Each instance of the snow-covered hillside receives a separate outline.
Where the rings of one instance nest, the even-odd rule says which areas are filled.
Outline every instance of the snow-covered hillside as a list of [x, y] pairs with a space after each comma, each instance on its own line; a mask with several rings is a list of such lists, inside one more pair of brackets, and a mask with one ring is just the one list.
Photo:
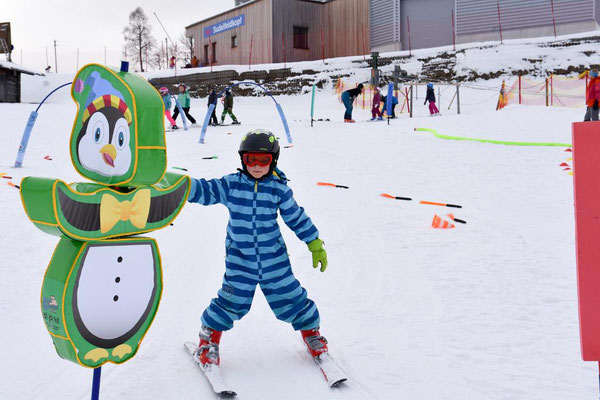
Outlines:
[[[318, 92], [316, 117], [331, 120], [310, 126], [310, 95], [276, 97], [287, 115], [295, 146], [282, 150], [279, 166], [287, 175], [297, 200], [316, 224], [328, 250], [329, 266], [325, 274], [313, 269], [308, 248], [281, 222], [295, 274], [318, 306], [322, 317], [321, 333], [328, 338], [332, 355], [351, 379], [342, 388], [330, 389], [304, 349], [298, 333], [276, 319], [259, 290], [249, 314], [222, 336], [221, 353], [223, 376], [243, 399], [414, 399], [575, 400], [597, 398], [597, 364], [581, 362], [578, 331], [572, 179], [559, 165], [571, 155], [562, 147], [527, 147], [444, 140], [413, 128], [430, 128], [447, 135], [499, 140], [570, 143], [571, 123], [582, 120], [584, 109], [511, 106], [497, 113], [494, 92], [463, 88], [461, 114], [446, 110], [452, 92], [443, 92], [442, 117], [429, 118], [421, 96], [415, 103], [415, 118], [370, 123], [368, 110], [355, 110], [356, 124], [342, 124], [343, 107], [329, 89]], [[186, 399], [213, 398], [209, 386], [183, 349], [183, 341], [197, 340], [201, 313], [219, 289], [224, 271], [224, 239], [228, 213], [224, 207], [187, 204], [172, 227], [146, 235], [157, 239], [162, 254], [164, 287], [161, 305], [136, 357], [121, 366], [106, 364], [102, 369], [101, 399]], [[58, 239], [36, 229], [26, 216], [17, 190], [0, 178], [1, 251], [0, 316], [5, 326], [0, 335], [2, 346], [2, 399], [89, 399], [93, 371], [58, 358], [40, 313], [40, 290], [45, 270]], [[65, 89], [41, 108], [22, 169], [12, 168], [26, 120], [36, 104], [0, 104], [1, 129], [0, 173], [7, 173], [16, 185], [27, 175], [82, 181], [70, 161], [68, 142], [76, 108]], [[167, 133], [169, 171], [186, 168], [191, 176], [213, 178], [232, 172], [240, 166], [237, 148], [244, 133], [253, 128], [268, 128], [286, 140], [271, 98], [236, 98], [234, 111], [243, 125], [209, 128], [204, 146], [198, 143], [199, 129]], [[23, 83], [33, 102], [70, 77], [56, 76], [43, 87], [44, 78]], [[449, 230], [431, 229], [433, 216], [451, 213], [468, 223]], [[192, 99], [191, 114], [201, 121], [206, 110], [206, 99]], [[465, 52], [465, 63], [483, 73], [491, 60], [479, 61]], [[419, 200], [460, 204], [461, 210], [418, 204]], [[348, 190], [316, 186], [319, 180], [350, 186]], [[413, 201], [394, 201], [380, 197], [381, 192], [409, 198]], [[515, 57], [530, 58], [539, 54], [521, 54], [527, 46], [515, 47]], [[498, 88], [500, 81], [477, 81], [478, 86]]]

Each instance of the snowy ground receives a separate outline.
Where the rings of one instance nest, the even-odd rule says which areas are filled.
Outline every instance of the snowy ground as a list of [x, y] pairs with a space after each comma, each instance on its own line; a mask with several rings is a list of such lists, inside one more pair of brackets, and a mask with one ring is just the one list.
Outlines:
[[[386, 122], [342, 124], [343, 109], [329, 90], [318, 94], [316, 118], [331, 118], [310, 128], [310, 95], [277, 98], [287, 114], [296, 147], [281, 150], [280, 165], [291, 181], [298, 203], [306, 208], [326, 243], [330, 264], [325, 274], [311, 268], [309, 250], [281, 223], [295, 273], [320, 308], [323, 334], [329, 339], [331, 353], [351, 378], [346, 386], [333, 390], [327, 387], [292, 328], [276, 320], [259, 290], [250, 313], [222, 338], [221, 355], [224, 378], [238, 391], [240, 399], [473, 399], [516, 400], [597, 398], [597, 365], [581, 361], [578, 334], [572, 180], [558, 165], [571, 155], [559, 147], [521, 147], [441, 140], [414, 127], [432, 128], [446, 135], [517, 141], [570, 142], [571, 122], [582, 120], [584, 110], [512, 106], [500, 112], [494, 111], [497, 98], [492, 92], [463, 89], [462, 115], [447, 110], [448, 100], [442, 102], [443, 117], [429, 118], [421, 100], [415, 101], [416, 117]], [[187, 399], [212, 398], [208, 385], [184, 351], [183, 341], [196, 340], [202, 311], [219, 288], [224, 269], [224, 242], [227, 211], [221, 206], [187, 205], [172, 227], [148, 235], [157, 238], [163, 259], [164, 290], [160, 309], [136, 357], [121, 366], [103, 366], [101, 399]], [[0, 181], [0, 212], [2, 223], [0, 301], [2, 357], [2, 399], [89, 399], [92, 371], [58, 358], [41, 317], [39, 296], [44, 272], [58, 239], [36, 229], [24, 214], [18, 191]], [[68, 96], [42, 107], [22, 169], [12, 169], [23, 128], [34, 104], [1, 104], [0, 172], [7, 172], [17, 184], [23, 176], [43, 176], [81, 182], [70, 161], [67, 145], [76, 108]], [[270, 98], [236, 98], [235, 112], [244, 125], [208, 129], [207, 144], [197, 145], [200, 129], [167, 133], [169, 165], [187, 168], [193, 177], [221, 177], [240, 166], [236, 149], [243, 134], [251, 128], [270, 128], [285, 138]], [[430, 228], [433, 215], [451, 212], [468, 223], [450, 231]], [[417, 204], [417, 199], [460, 204], [459, 210]], [[193, 99], [191, 113], [200, 121], [205, 111], [205, 99]], [[414, 198], [412, 202], [391, 201], [378, 196], [382, 192]], [[318, 187], [317, 180], [351, 186], [349, 190]], [[356, 109], [355, 119], [366, 122], [369, 112]], [[478, 82], [496, 88], [499, 82]], [[201, 160], [215, 154], [217, 159]]]

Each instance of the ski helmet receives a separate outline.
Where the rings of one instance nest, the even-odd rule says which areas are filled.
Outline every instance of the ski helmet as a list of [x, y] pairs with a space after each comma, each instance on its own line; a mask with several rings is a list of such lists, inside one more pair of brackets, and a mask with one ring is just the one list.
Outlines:
[[589, 74], [590, 74], [591, 77], [598, 77], [598, 70], [596, 69], [592, 69]]
[[[256, 129], [248, 132], [242, 139], [238, 152], [241, 159], [244, 153], [269, 153], [273, 155], [273, 160], [270, 166], [269, 173], [273, 171], [276, 166], [280, 151], [280, 146], [277, 137], [270, 131], [263, 129]], [[247, 173], [247, 168], [242, 161], [243, 170]]]
[[159, 90], [160, 93], [163, 94], [167, 94], [169, 91], [170, 90], [166, 87], [161, 87]]
[[433, 88], [433, 83], [428, 83], [427, 86], [427, 88]]

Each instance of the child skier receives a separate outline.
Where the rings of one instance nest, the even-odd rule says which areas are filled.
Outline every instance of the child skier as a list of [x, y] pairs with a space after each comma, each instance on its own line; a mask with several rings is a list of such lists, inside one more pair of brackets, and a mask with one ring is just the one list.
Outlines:
[[600, 90], [600, 79], [598, 76], [598, 70], [594, 69], [589, 72], [590, 79], [586, 91], [586, 103], [587, 107], [586, 112], [584, 119], [584, 122], [591, 121], [599, 121], [599, 112]]
[[439, 114], [439, 111], [435, 104], [436, 100], [432, 82], [427, 84], [427, 89], [426, 98], [424, 104], [425, 105], [429, 100], [429, 106], [430, 116], [434, 116]]
[[[398, 103], [398, 97], [392, 94], [392, 109], [391, 116], [388, 116], [388, 118], [392, 118], [392, 119], [396, 118], [395, 111], [395, 109]], [[381, 101], [383, 105], [383, 110], [382, 114], [386, 114], [387, 116], [387, 96], [381, 96]]]
[[378, 88], [376, 86], [374, 89], [374, 94], [372, 104], [372, 116], [371, 120], [374, 121], [378, 116], [377, 120], [383, 120], [382, 114], [380, 109], [381, 101], [381, 96]]
[[212, 112], [210, 119], [209, 125], [218, 126], [218, 120], [216, 115], [216, 111], [217, 95], [215, 90], [213, 89], [210, 94], [208, 98], [208, 108], [212, 104], [216, 105], [215, 106]]
[[167, 87], [161, 87], [159, 90], [163, 99], [164, 104], [165, 108], [165, 115], [167, 119], [171, 125], [171, 130], [179, 129], [178, 128], [175, 121], [172, 117], [171, 114], [171, 107], [172, 105], [171, 96]]
[[232, 124], [240, 124], [236, 117], [233, 113], [232, 111], [233, 105], [233, 96], [230, 90], [228, 88], [225, 93], [225, 96], [223, 100], [224, 109], [221, 115], [221, 124], [223, 124], [225, 119], [225, 115], [229, 114], [233, 121]]
[[[189, 114], [190, 107], [191, 103], [191, 99], [186, 85], [182, 83], [179, 87], [178, 101], [186, 116], [192, 123], [192, 126], [197, 126], [196, 120]], [[179, 114], [179, 108], [175, 106], [175, 110], [173, 116], [173, 120], [177, 121], [176, 120]]]
[[363, 86], [361, 82], [356, 88], [347, 90], [343, 92], [341, 98], [343, 103], [345, 107], [344, 120], [345, 123], [353, 123], [356, 121], [352, 119], [353, 102], [362, 92]]
[[220, 364], [219, 343], [223, 332], [232, 328], [234, 321], [242, 318], [250, 309], [256, 286], [259, 285], [276, 317], [291, 324], [295, 330], [299, 330], [310, 354], [318, 361], [328, 352], [327, 341], [319, 333], [319, 313], [314, 302], [307, 297], [307, 293], [293, 275], [285, 244], [280, 232], [277, 220], [278, 211], [285, 222], [307, 246], [312, 253], [313, 267], [317, 268], [321, 263], [320, 271], [324, 272], [327, 266], [327, 255], [317, 229], [301, 207], [294, 200], [292, 190], [288, 187], [286, 177], [277, 167], [280, 148], [277, 138], [269, 131], [259, 129], [248, 132], [243, 138], [239, 148], [242, 169], [216, 180], [193, 179], [188, 201], [204, 205], [223, 204], [229, 209], [230, 219], [227, 227], [225, 271], [222, 287], [202, 315], [199, 348], [196, 354], [204, 368]]

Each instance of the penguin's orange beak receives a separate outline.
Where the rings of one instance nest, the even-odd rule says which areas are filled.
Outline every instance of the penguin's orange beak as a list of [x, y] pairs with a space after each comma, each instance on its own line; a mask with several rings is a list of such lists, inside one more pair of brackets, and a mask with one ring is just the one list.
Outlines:
[[114, 161], [116, 158], [116, 150], [115, 146], [111, 144], [107, 144], [100, 149], [100, 152], [102, 156], [104, 162], [108, 165], [114, 168]]

